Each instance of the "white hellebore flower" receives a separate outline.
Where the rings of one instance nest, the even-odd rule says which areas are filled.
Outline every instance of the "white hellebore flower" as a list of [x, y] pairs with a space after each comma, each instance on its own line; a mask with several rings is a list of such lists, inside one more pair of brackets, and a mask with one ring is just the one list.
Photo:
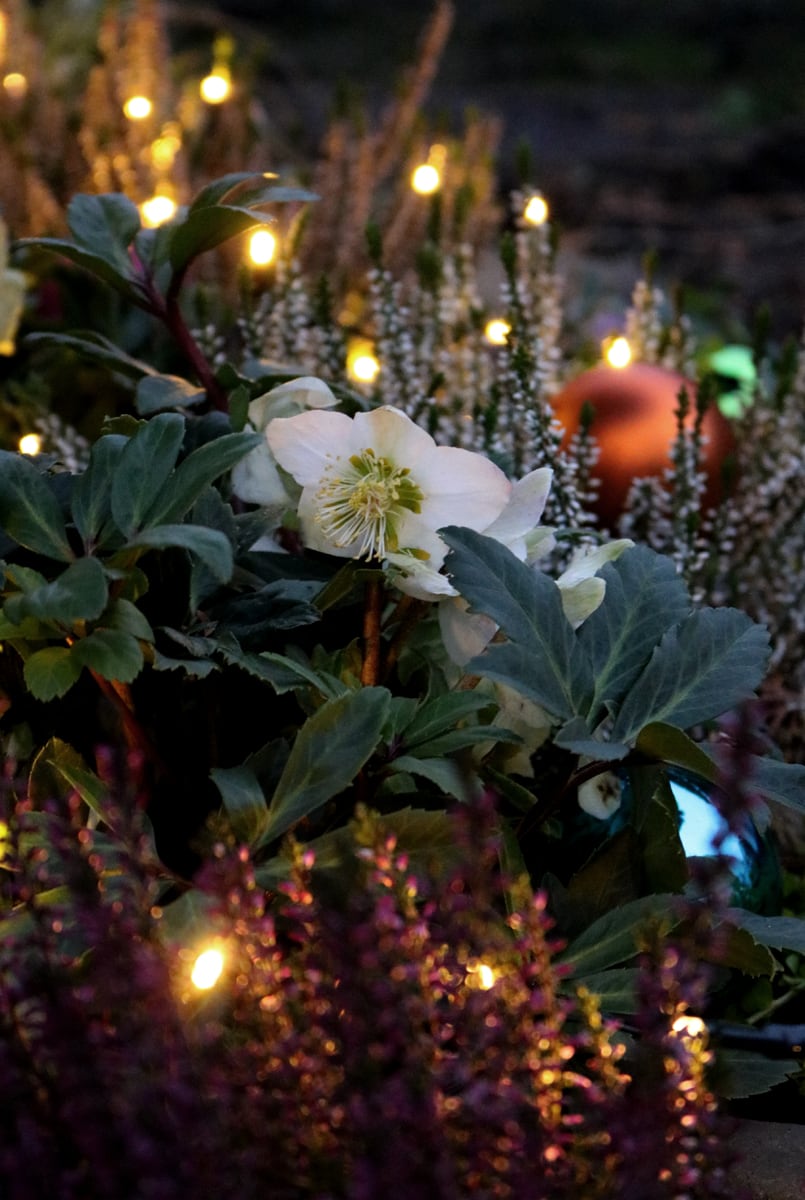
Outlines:
[[[513, 488], [503, 472], [482, 455], [458, 448], [438, 446], [429, 434], [396, 408], [384, 407], [351, 418], [339, 412], [317, 411], [271, 421], [265, 435], [276, 461], [303, 487], [298, 513], [306, 546], [336, 556], [386, 561], [395, 572], [395, 581], [404, 592], [428, 598], [454, 592], [447, 579], [438, 574], [448, 549], [435, 530], [454, 523], [482, 532], [503, 512]], [[424, 586], [418, 576], [420, 567], [427, 574]]]
[[[251, 401], [248, 410], [249, 426], [259, 432], [264, 432], [270, 421], [309, 409], [324, 409], [334, 407], [338, 402], [331, 390], [323, 381], [315, 377], [301, 377], [282, 384]], [[267, 442], [247, 454], [232, 470], [232, 490], [241, 500], [273, 510], [278, 521], [290, 501]]]

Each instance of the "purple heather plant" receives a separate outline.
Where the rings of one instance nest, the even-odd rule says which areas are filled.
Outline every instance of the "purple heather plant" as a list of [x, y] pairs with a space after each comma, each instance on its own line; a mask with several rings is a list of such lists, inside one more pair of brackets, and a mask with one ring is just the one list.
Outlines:
[[455, 818], [459, 865], [438, 875], [413, 869], [377, 816], [362, 811], [353, 825], [355, 855], [348, 887], [328, 887], [310, 849], [298, 845], [287, 883], [272, 897], [257, 885], [247, 850], [219, 844], [198, 879], [224, 950], [226, 971], [212, 992], [188, 994], [188, 950], [161, 936], [153, 866], [136, 815], [108, 812], [115, 840], [82, 824], [73, 801], [36, 813], [7, 789], [0, 986], [0, 1063], [9, 1120], [0, 1123], [0, 1186], [8, 1200], [168, 1199], [189, 1195], [211, 1199], [368, 1200], [377, 1196], [459, 1198], [664, 1200], [725, 1194], [717, 1112], [704, 1076], [708, 1058], [703, 1036], [681, 1028], [678, 1016], [701, 1007], [705, 977], [680, 947], [664, 946], [647, 963], [640, 992], [643, 1078], [625, 1073], [619, 1036], [586, 991], [575, 994], [555, 962], [545, 898], [539, 894], [507, 916], [490, 799], [461, 808]]

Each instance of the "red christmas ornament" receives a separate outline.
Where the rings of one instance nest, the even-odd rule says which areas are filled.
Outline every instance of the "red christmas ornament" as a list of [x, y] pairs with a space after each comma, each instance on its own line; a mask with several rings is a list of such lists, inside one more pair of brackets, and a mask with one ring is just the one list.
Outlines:
[[[578, 430], [583, 406], [588, 402], [596, 410], [592, 430], [600, 448], [600, 456], [593, 473], [602, 481], [596, 509], [602, 525], [613, 527], [622, 511], [628, 490], [634, 477], [661, 476], [671, 464], [670, 451], [677, 429], [675, 413], [681, 388], [686, 389], [691, 401], [686, 425], [693, 426], [696, 385], [679, 373], [656, 365], [638, 363], [619, 369], [604, 365], [587, 370], [569, 382], [551, 399], [554, 410], [566, 431], [563, 447]], [[735, 445], [731, 425], [714, 405], [704, 415], [703, 432], [706, 442], [703, 465], [707, 476], [706, 504], [711, 505], [717, 502], [720, 492], [720, 468], [725, 456]]]

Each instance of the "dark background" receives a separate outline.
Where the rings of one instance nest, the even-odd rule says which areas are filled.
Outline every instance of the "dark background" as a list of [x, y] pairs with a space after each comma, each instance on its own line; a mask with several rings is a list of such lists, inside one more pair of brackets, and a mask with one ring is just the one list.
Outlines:
[[[457, 0], [454, 29], [428, 104], [429, 116], [449, 121], [457, 131], [468, 105], [500, 116], [505, 124], [498, 169], [503, 193], [513, 184], [516, 147], [525, 140], [533, 151], [535, 180], [551, 200], [571, 277], [593, 304], [628, 294], [646, 250], [657, 250], [661, 283], [685, 282], [689, 307], [705, 323], [718, 319], [735, 337], [748, 327], [759, 304], [769, 302], [774, 333], [799, 332], [805, 312], [805, 2], [799, 0], [521, 0]], [[258, 94], [300, 150], [314, 153], [338, 84], [344, 80], [361, 92], [370, 110], [379, 110], [412, 58], [433, 5], [427, 0], [390, 4], [353, 0], [222, 0], [215, 6], [173, 5], [180, 26], [229, 27], [256, 73]]]

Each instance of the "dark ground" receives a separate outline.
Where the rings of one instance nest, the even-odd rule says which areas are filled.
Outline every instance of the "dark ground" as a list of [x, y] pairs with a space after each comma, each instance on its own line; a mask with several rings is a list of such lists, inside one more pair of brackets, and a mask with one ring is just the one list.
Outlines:
[[[770, 304], [774, 334], [800, 333], [805, 312], [805, 2], [798, 0], [564, 0], [457, 0], [456, 22], [428, 108], [433, 115], [447, 113], [457, 129], [468, 105], [500, 116], [505, 124], [499, 171], [503, 190], [514, 182], [515, 147], [524, 140], [532, 147], [536, 180], [551, 200], [574, 289], [592, 309], [625, 302], [647, 249], [658, 251], [660, 281], [685, 283], [688, 307], [705, 325], [719, 325], [722, 333], [739, 338], [761, 302]], [[313, 148], [340, 79], [357, 85], [374, 108], [388, 98], [402, 68], [415, 56], [417, 40], [431, 10], [430, 0], [408, 0], [396, 6], [357, 0], [219, 0], [238, 36], [260, 58], [260, 90], [272, 112], [296, 123]]]

